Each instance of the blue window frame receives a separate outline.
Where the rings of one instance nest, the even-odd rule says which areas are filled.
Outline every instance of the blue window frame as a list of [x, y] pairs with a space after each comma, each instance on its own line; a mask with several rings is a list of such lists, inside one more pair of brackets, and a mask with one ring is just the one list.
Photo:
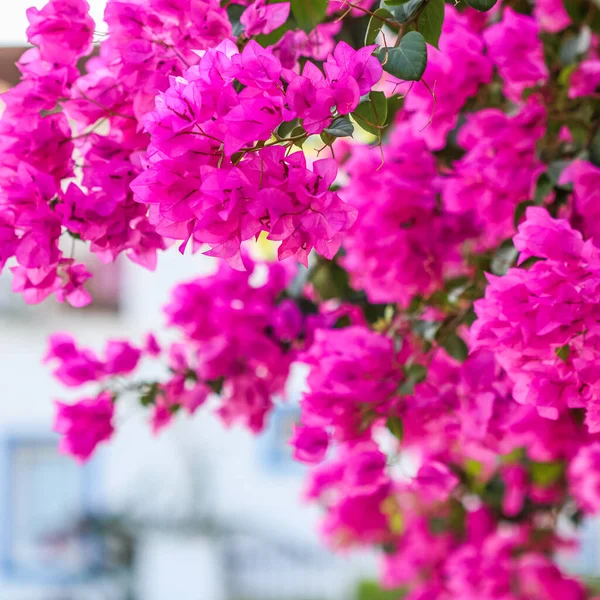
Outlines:
[[95, 572], [102, 551], [97, 541], [78, 531], [77, 527], [83, 518], [97, 512], [96, 467], [92, 464], [81, 467], [69, 457], [59, 454], [57, 449], [58, 437], [47, 432], [21, 431], [0, 434], [0, 563], [5, 579], [25, 581], [29, 583], [73, 583], [88, 579]]
[[270, 417], [266, 430], [261, 436], [259, 449], [261, 461], [265, 468], [273, 473], [281, 475], [302, 475], [305, 471], [305, 467], [292, 459], [292, 449], [289, 444], [292, 433], [292, 425], [298, 421], [300, 416], [300, 409], [298, 405], [290, 403], [286, 404], [282, 403], [276, 405]]

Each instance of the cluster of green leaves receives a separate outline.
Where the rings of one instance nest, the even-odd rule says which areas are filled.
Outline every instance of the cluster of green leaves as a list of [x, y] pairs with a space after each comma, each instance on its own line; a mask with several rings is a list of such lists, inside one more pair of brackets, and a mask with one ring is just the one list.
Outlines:
[[[397, 78], [406, 81], [419, 81], [425, 72], [427, 61], [427, 44], [438, 47], [444, 20], [445, 0], [382, 0], [380, 8], [372, 13], [365, 40], [366, 45], [374, 43], [383, 31], [384, 43], [377, 53], [385, 71]], [[465, 0], [468, 5], [480, 11], [486, 11], [492, 8], [498, 0]], [[385, 38], [386, 27], [397, 36], [393, 47], [389, 47]]]
[[401, 600], [406, 594], [405, 590], [395, 589], [397, 590], [382, 589], [376, 581], [366, 580], [359, 584], [356, 596], [356, 600]]

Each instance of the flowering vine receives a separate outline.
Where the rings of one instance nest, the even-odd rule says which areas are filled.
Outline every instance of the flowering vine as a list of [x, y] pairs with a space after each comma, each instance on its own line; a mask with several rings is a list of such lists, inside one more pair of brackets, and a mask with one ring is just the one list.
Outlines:
[[[600, 172], [599, 53], [600, 11], [592, 0], [466, 0], [456, 4], [437, 0], [176, 1], [109, 0], [105, 15], [109, 33], [96, 40], [85, 0], [51, 0], [44, 9], [28, 11], [30, 48], [19, 61], [23, 81], [5, 95], [0, 130], [0, 267], [12, 271], [14, 291], [33, 304], [51, 296], [79, 307], [93, 301], [84, 286], [91, 274], [64, 249], [67, 236], [108, 263], [122, 253], [150, 270], [170, 244], [220, 259], [214, 274], [176, 285], [164, 313], [177, 341], [166, 344], [157, 330], [142, 341], [109, 340], [101, 356], [64, 333], [52, 337], [46, 359], [63, 385], [95, 388], [74, 404], [58, 402], [56, 424], [63, 450], [84, 461], [113, 434], [120, 405], [132, 397], [148, 410], [152, 429], [158, 433], [181, 412], [190, 414], [209, 403], [227, 425], [236, 424], [261, 432], [295, 362], [306, 364], [309, 373], [291, 443], [295, 459], [311, 465], [305, 496], [323, 505], [322, 535], [333, 547], [370, 546], [382, 550], [382, 583], [409, 589], [409, 599], [591, 599], [592, 589], [558, 568], [554, 555], [572, 542], [558, 535], [558, 517], [580, 524], [583, 514], [600, 512], [600, 399], [598, 339], [600, 270], [597, 206]], [[262, 235], [277, 245], [277, 263], [251, 260], [251, 241]], [[154, 380], [142, 375], [145, 361], [156, 363]], [[410, 474], [401, 468], [407, 458], [415, 467]]]

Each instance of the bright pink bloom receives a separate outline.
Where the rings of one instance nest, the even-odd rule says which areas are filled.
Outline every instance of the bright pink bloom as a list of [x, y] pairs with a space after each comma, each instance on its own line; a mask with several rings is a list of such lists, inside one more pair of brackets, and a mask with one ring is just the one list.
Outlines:
[[567, 27], [571, 24], [571, 20], [564, 6], [563, 0], [536, 0], [534, 7], [534, 15], [538, 22], [542, 30], [552, 33], [557, 33]]
[[504, 8], [502, 22], [491, 25], [483, 34], [488, 50], [488, 54], [504, 80], [504, 89], [507, 97], [514, 102], [521, 102], [524, 90], [546, 82], [548, 78], [548, 70], [545, 64], [542, 44], [538, 36], [539, 28], [534, 18], [517, 13], [512, 8]]
[[294, 449], [294, 458], [302, 462], [311, 463], [317, 463], [322, 461], [326, 454], [328, 446], [328, 435], [325, 429], [317, 427], [309, 427], [295, 426], [294, 433], [290, 442]]
[[[333, 427], [333, 437], [339, 440], [358, 439], [368, 431], [368, 426], [362, 423], [364, 402], [376, 412], [383, 411], [393, 400], [402, 374], [396, 366], [392, 340], [362, 327], [356, 326], [338, 330], [316, 331], [314, 342], [301, 360], [312, 367], [308, 379], [309, 391], [305, 393], [301, 401], [303, 423], [308, 426]], [[356, 369], [356, 364], [362, 364], [361, 369]]]
[[285, 23], [288, 18], [290, 11], [290, 2], [283, 2], [267, 5], [265, 0], [255, 0], [244, 12], [240, 18], [240, 21], [245, 28], [245, 34], [248, 36], [254, 36], [260, 34], [267, 34], [273, 31]]
[[419, 494], [423, 496], [426, 500], [443, 502], [447, 500], [452, 491], [456, 488], [459, 482], [458, 477], [443, 463], [436, 461], [430, 461], [421, 466], [417, 474], [415, 481]]
[[596, 58], [591, 58], [581, 62], [577, 68], [572, 74], [570, 79], [569, 94], [569, 98], [575, 98], [592, 95], [597, 92], [600, 82], [600, 59]]
[[580, 507], [587, 512], [596, 513], [600, 510], [600, 442], [596, 442], [587, 446], [583, 446], [572, 461], [570, 465], [568, 474], [570, 487], [572, 493]]
[[114, 406], [110, 393], [104, 392], [94, 398], [85, 398], [72, 405], [56, 402], [57, 412], [54, 424], [54, 430], [62, 436], [59, 447], [62, 452], [74, 456], [78, 461], [83, 462], [87, 460], [100, 442], [110, 439], [114, 431], [113, 422]]
[[565, 183], [573, 183], [574, 190], [572, 212], [570, 220], [574, 227], [580, 230], [586, 238], [591, 237], [596, 239], [600, 244], [600, 168], [587, 161], [577, 160], [569, 165], [562, 174], [560, 182]]
[[545, 169], [537, 155], [536, 144], [545, 132], [545, 109], [535, 98], [531, 98], [516, 115], [510, 116], [498, 109], [487, 109], [468, 115], [466, 124], [460, 130], [457, 141], [467, 152], [464, 157], [454, 163], [453, 170], [449, 173], [442, 190], [444, 205], [449, 212], [466, 217], [471, 214], [479, 231], [478, 245], [484, 248], [494, 247], [514, 233], [514, 210], [520, 202], [530, 199], [537, 177]]
[[493, 348], [498, 360], [515, 384], [513, 395], [518, 402], [535, 406], [541, 416], [556, 420], [568, 408], [588, 408], [588, 426], [591, 432], [599, 431], [593, 417], [599, 391], [597, 369], [599, 358], [596, 344], [598, 309], [596, 295], [600, 285], [600, 264], [597, 250], [591, 242], [584, 242], [580, 233], [571, 229], [568, 221], [552, 219], [542, 207], [527, 209], [527, 216], [514, 240], [521, 262], [532, 256], [542, 260], [527, 269], [510, 269], [504, 277], [490, 277], [485, 298], [474, 303], [479, 318], [471, 330], [478, 347]]
[[30, 43], [40, 48], [42, 58], [47, 61], [62, 64], [72, 64], [78, 58], [91, 50], [92, 35], [94, 30], [94, 23], [89, 14], [89, 4], [84, 0], [52, 0], [40, 10], [33, 8], [27, 9], [27, 16], [30, 23], [27, 34]]
[[434, 157], [429, 151], [424, 140], [419, 138], [407, 123], [397, 127], [388, 144], [384, 146], [385, 162], [381, 165], [381, 157], [376, 148], [354, 146], [345, 167], [351, 178], [344, 192], [344, 199], [356, 207], [359, 214], [358, 221], [346, 236], [344, 244], [346, 251], [343, 264], [350, 274], [354, 288], [365, 290], [372, 303], [397, 302], [406, 307], [415, 294], [428, 295], [440, 286], [444, 278], [460, 274], [462, 261], [459, 249], [461, 242], [475, 234], [467, 219], [452, 214], [437, 205], [436, 197], [440, 188]]

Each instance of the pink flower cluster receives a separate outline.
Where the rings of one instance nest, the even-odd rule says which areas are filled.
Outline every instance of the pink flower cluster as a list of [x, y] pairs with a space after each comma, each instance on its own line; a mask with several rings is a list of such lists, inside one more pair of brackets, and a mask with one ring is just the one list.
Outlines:
[[583, 600], [586, 596], [583, 586], [573, 579], [564, 576], [546, 554], [547, 548], [535, 538], [527, 528], [513, 525], [495, 529], [492, 515], [483, 508], [468, 512], [464, 517], [467, 536], [464, 541], [450, 532], [435, 532], [434, 523], [454, 518], [451, 514], [445, 514], [435, 507], [425, 505], [416, 497], [409, 497], [402, 500], [402, 514], [406, 516], [405, 528], [399, 541], [396, 552], [385, 559], [385, 583], [391, 587], [400, 587], [418, 582], [407, 597], [411, 600], [424, 600], [432, 598], [439, 600], [461, 599], [546, 600], [561, 597]]
[[94, 25], [87, 12], [89, 7], [85, 1], [54, 0], [39, 11], [33, 8], [28, 11], [29, 20], [28, 37], [39, 46], [27, 52], [19, 64], [23, 74], [22, 84], [2, 97], [7, 109], [0, 124], [0, 272], [10, 258], [15, 258], [17, 265], [10, 268], [14, 274], [14, 291], [22, 292], [28, 302], [38, 302], [54, 292], [60, 292], [59, 299], [81, 307], [91, 299], [80, 287], [90, 275], [82, 265], [75, 265], [73, 259], [64, 257], [58, 247], [62, 221], [50, 208], [61, 192], [60, 181], [73, 175], [73, 144], [69, 125], [64, 114], [52, 113], [42, 118], [39, 111], [51, 111], [60, 97], [67, 94], [77, 77], [75, 65], [78, 58], [90, 50]]
[[514, 241], [522, 262], [530, 258], [541, 259], [528, 269], [511, 268], [505, 277], [491, 277], [484, 299], [474, 303], [479, 319], [472, 330], [478, 346], [493, 349], [500, 363], [515, 383], [513, 395], [518, 402], [535, 406], [542, 417], [555, 419], [567, 409], [586, 408], [588, 429], [592, 432], [600, 432], [598, 386], [598, 307], [597, 296], [600, 285], [600, 255], [591, 241], [584, 242], [580, 233], [574, 231], [566, 221], [552, 219], [544, 208], [528, 208], [526, 221], [521, 225]]
[[109, 393], [103, 392], [94, 398], [85, 398], [72, 405], [57, 402], [57, 412], [53, 429], [61, 435], [60, 450], [65, 453], [73, 456], [79, 461], [83, 462], [89, 458], [99, 443], [110, 439], [114, 431], [113, 423], [114, 407], [113, 400]]
[[594, 238], [600, 244], [600, 225], [598, 221], [600, 210], [600, 168], [587, 161], [575, 160], [566, 168], [561, 177], [561, 183], [573, 183], [573, 192], [570, 219], [571, 224], [583, 234], [585, 238]]
[[[306, 334], [305, 318], [294, 302], [279, 298], [291, 279], [294, 271], [279, 264], [255, 264], [246, 258], [247, 271], [237, 272], [223, 263], [216, 274], [175, 286], [170, 303], [165, 308], [168, 326], [179, 332], [179, 340], [162, 349], [152, 334], [141, 349], [116, 339], [108, 342], [102, 360], [91, 350], [78, 348], [70, 335], [58, 334], [52, 337], [46, 360], [58, 363], [53, 375], [66, 386], [76, 387], [91, 382], [101, 383], [110, 388], [115, 375], [132, 376], [142, 358], [165, 361], [170, 373], [168, 380], [149, 383], [143, 382], [131, 385], [131, 390], [140, 393], [153, 408], [152, 421], [154, 431], [158, 431], [169, 423], [174, 413], [182, 407], [192, 414], [214, 390], [220, 394], [221, 404], [217, 412], [226, 424], [242, 422], [255, 433], [262, 430], [265, 418], [273, 404], [273, 397], [282, 394], [291, 363], [295, 355], [293, 345]], [[112, 391], [116, 399], [123, 390], [117, 385]], [[80, 431], [75, 423], [74, 432]]]
[[326, 503], [327, 513], [322, 525], [323, 533], [331, 545], [344, 547], [359, 541], [365, 544], [380, 544], [392, 539], [386, 507], [386, 502], [394, 502], [394, 484], [386, 471], [387, 456], [371, 442], [366, 441], [362, 443], [353, 443], [339, 448], [336, 458], [318, 466], [310, 475], [308, 484], [307, 497], [314, 500], [319, 499]]
[[[504, 82], [504, 92], [509, 99], [517, 103], [521, 101], [523, 93], [527, 88], [533, 88], [546, 82], [548, 78], [548, 70], [544, 60], [543, 47], [539, 35], [539, 26], [535, 18], [520, 14], [509, 8], [504, 8], [502, 21], [492, 25], [486, 29], [483, 35], [488, 49], [489, 56]], [[559, 10], [559, 18], [564, 12], [564, 8], [561, 14]], [[538, 16], [541, 14], [538, 8]]]
[[534, 15], [541, 29], [550, 33], [557, 33], [569, 26], [571, 21], [562, 0], [537, 0], [534, 9]]
[[107, 342], [104, 353], [104, 359], [99, 358], [92, 350], [78, 347], [73, 337], [67, 334], [54, 334], [49, 341], [49, 349], [45, 358], [46, 362], [54, 362], [58, 365], [52, 373], [63, 384], [70, 387], [77, 387], [89, 382], [102, 380], [117, 375], [128, 375], [135, 370], [141, 357], [141, 350], [123, 340], [112, 340]]
[[545, 169], [537, 155], [536, 145], [546, 130], [546, 113], [543, 105], [535, 98], [531, 98], [517, 113], [511, 116], [498, 109], [485, 109], [467, 116], [467, 123], [460, 129], [457, 140], [460, 146], [466, 150], [464, 157], [454, 163], [452, 171], [445, 182], [442, 192], [444, 203], [449, 212], [471, 217], [480, 233], [477, 244], [484, 248], [494, 247], [514, 233], [514, 214], [516, 206], [521, 202], [531, 198], [538, 175]]
[[313, 30], [308, 33], [302, 30], [289, 30], [282, 37], [272, 48], [274, 55], [280, 60], [283, 68], [294, 69], [301, 58], [306, 58], [318, 61], [324, 61], [333, 51], [336, 44], [334, 37], [341, 31], [341, 23], [333, 21], [319, 24]]
[[[543, 510], [547, 504], [561, 499], [560, 472], [544, 481], [535, 469], [551, 468], [557, 461], [574, 459], [570, 477], [573, 493], [582, 506], [597, 510], [600, 496], [588, 474], [598, 446], [573, 416], [567, 413], [554, 422], [538, 416], [533, 408], [516, 404], [511, 397], [513, 386], [490, 352], [478, 350], [462, 365], [439, 352], [429, 364], [427, 381], [418, 384], [412, 394], [400, 400], [399, 395], [371, 391], [387, 382], [387, 375], [368, 370], [358, 376], [349, 370], [348, 358], [362, 351], [366, 339], [379, 346], [381, 336], [354, 328], [339, 333], [327, 347], [318, 339], [309, 353], [309, 389], [302, 401], [302, 422], [291, 442], [298, 460], [318, 464], [310, 473], [306, 494], [309, 499], [318, 500], [327, 510], [321, 529], [332, 546], [383, 545], [389, 550], [383, 565], [383, 582], [390, 587], [411, 586], [410, 598], [489, 598], [510, 598], [511, 584], [517, 580], [530, 595], [513, 598], [550, 598], [557, 588], [571, 598], [586, 598], [582, 585], [563, 575], [546, 556], [548, 549], [561, 546], [560, 539], [540, 538], [528, 521], [522, 525], [497, 525], [492, 509], [515, 521], [529, 510]], [[393, 456], [383, 452], [379, 443], [384, 425], [391, 416], [402, 420], [402, 450], [420, 458], [421, 466], [414, 477], [408, 480], [395, 472]], [[502, 486], [486, 507], [465, 509], [460, 499], [468, 488], [494, 490], [499, 481]], [[331, 426], [329, 416], [337, 411], [336, 423], [353, 422], [345, 413], [356, 401], [351, 390], [362, 397], [361, 426]], [[385, 356], [378, 359], [376, 365], [385, 364], [394, 353], [388, 346]], [[370, 353], [360, 364], [372, 364], [374, 356]], [[521, 463], [519, 456], [526, 456], [534, 466]], [[369, 388], [360, 381], [367, 376]], [[402, 352], [396, 358], [404, 363]], [[338, 339], [345, 342], [341, 350]]]
[[[0, 125], [2, 166], [0, 174], [0, 270], [9, 258], [15, 257], [13, 290], [22, 292], [26, 301], [35, 304], [55, 292], [59, 300], [81, 307], [92, 300], [81, 286], [90, 277], [85, 268], [64, 255], [58, 240], [64, 232], [89, 243], [92, 251], [106, 263], [123, 251], [135, 262], [152, 269], [156, 264], [156, 252], [166, 245], [146, 219], [147, 208], [135, 202], [129, 186], [141, 169], [140, 158], [148, 144], [147, 137], [139, 132], [138, 121], [153, 105], [156, 92], [167, 87], [169, 75], [179, 75], [183, 67], [199, 58], [191, 50], [208, 46], [231, 34], [231, 25], [217, 0], [201, 3], [185, 0], [173, 3], [132, 1], [108, 3], [105, 18], [110, 30], [98, 56], [86, 62], [87, 74], [80, 75], [76, 67], [77, 59], [90, 52], [94, 25], [88, 14], [89, 7], [85, 0], [52, 0], [40, 11], [30, 8], [28, 37], [37, 47], [27, 51], [18, 64], [24, 76], [21, 83], [2, 97], [6, 107]], [[75, 177], [78, 183], [63, 184]]]
[[283, 2], [276, 4], [267, 5], [265, 0], [257, 0], [249, 5], [240, 18], [241, 23], [244, 27], [244, 32], [246, 36], [252, 36], [270, 33], [285, 23], [289, 16], [290, 10], [290, 2]]
[[357, 213], [329, 189], [337, 175], [336, 163], [330, 159], [317, 160], [310, 168], [302, 151], [287, 155], [285, 147], [267, 142], [283, 122], [299, 118], [308, 134], [320, 133], [333, 122], [332, 110], [338, 115], [350, 114], [381, 76], [381, 68], [370, 47], [355, 51], [341, 42], [325, 63], [325, 76], [312, 62], [307, 62], [301, 75], [283, 68], [273, 53], [251, 40], [240, 53], [233, 43], [226, 41], [203, 55], [198, 65], [190, 68], [181, 77], [172, 79], [169, 89], [157, 97], [156, 109], [145, 118], [145, 126], [151, 137], [148, 168], [132, 184], [137, 200], [151, 206], [150, 218], [158, 233], [167, 237], [211, 246], [207, 254], [225, 259], [235, 268], [242, 269], [240, 243], [265, 231], [271, 240], [281, 241], [278, 258], [295, 257], [305, 265], [312, 247], [325, 257], [332, 258], [340, 247], [341, 236], [354, 222]]
[[570, 25], [571, 21], [565, 7], [564, 3], [560, 0], [537, 0], [533, 9], [533, 13], [541, 29], [550, 33], [557, 33]]
[[[222, 381], [221, 402], [218, 414], [227, 425], [240, 421], [255, 433], [262, 430], [265, 418], [273, 404], [273, 397], [282, 393], [294, 353], [290, 345], [304, 333], [304, 320], [296, 304], [278, 299], [290, 281], [294, 271], [277, 264], [253, 264], [246, 259], [247, 271], [238, 272], [223, 264], [214, 275], [176, 286], [173, 291], [171, 301], [165, 308], [169, 326], [179, 330], [182, 336], [180, 344], [190, 357], [189, 363], [176, 371], [181, 372], [193, 371], [199, 381]], [[179, 402], [178, 394], [174, 394], [171, 403]]]
[[445, 278], [460, 274], [463, 270], [460, 244], [477, 233], [470, 223], [470, 216], [454, 215], [438, 202], [437, 196], [442, 188], [443, 181], [437, 171], [435, 159], [428, 149], [425, 141], [414, 133], [408, 123], [401, 123], [395, 129], [389, 141], [384, 147], [385, 162], [381, 165], [381, 156], [376, 148], [357, 146], [343, 168], [352, 176], [342, 196], [358, 210], [359, 217], [355, 225], [345, 237], [344, 246], [346, 253], [342, 263], [350, 274], [353, 287], [365, 290], [371, 302], [377, 303], [392, 302], [407, 306], [412, 297], [419, 294], [428, 295], [439, 287]]
[[[104, 17], [110, 29], [98, 56], [87, 61], [83, 76], [76, 69], [78, 59], [90, 52], [94, 27], [86, 0], [51, 0], [43, 10], [30, 9], [28, 36], [35, 47], [20, 60], [23, 82], [2, 97], [7, 109], [0, 124], [2, 167], [0, 174], [0, 269], [13, 258], [14, 290], [23, 294], [27, 302], [39, 302], [51, 294], [78, 307], [92, 301], [83, 286], [91, 274], [65, 254], [59, 241], [65, 232], [86, 243], [103, 262], [113, 261], [123, 251], [132, 260], [152, 270], [156, 265], [157, 251], [167, 247], [163, 236], [211, 246], [210, 254], [222, 257], [242, 269], [239, 244], [265, 230], [272, 239], [281, 241], [280, 258], [295, 256], [305, 262], [312, 247], [328, 258], [337, 253], [342, 235], [356, 219], [355, 212], [328, 189], [336, 176], [335, 164], [325, 160], [308, 167], [301, 152], [287, 157], [284, 147], [265, 145], [282, 122], [300, 118], [308, 134], [321, 132], [337, 117], [350, 113], [381, 76], [381, 66], [368, 47], [357, 52], [341, 42], [333, 52], [331, 37], [340, 27], [323, 25], [324, 45], [316, 39], [281, 41], [276, 54], [287, 54], [285, 69], [275, 53], [250, 40], [240, 53], [233, 44], [228, 16], [217, 0], [200, 3], [188, 0], [173, 2], [110, 1]], [[268, 32], [283, 23], [289, 12], [289, 2], [273, 6], [258, 2], [247, 7], [242, 20], [249, 36]], [[301, 55], [312, 55], [325, 62], [325, 74], [309, 62], [301, 75], [291, 69]], [[142, 118], [151, 138], [139, 132]]]
[[[332, 437], [338, 441], [354, 440], [369, 434], [370, 423], [380, 415], [388, 413], [396, 398], [396, 390], [403, 376], [397, 362], [392, 340], [369, 330], [363, 326], [353, 326], [338, 330], [319, 330], [315, 332], [314, 342], [302, 357], [303, 362], [314, 367], [308, 377], [309, 391], [302, 397], [302, 424], [312, 428], [318, 427], [330, 430]], [[305, 433], [295, 440], [298, 453], [307, 451], [306, 446], [312, 446], [315, 432], [308, 437]], [[360, 363], [361, 369], [355, 368]]]
[[592, 513], [598, 513], [600, 510], [600, 442], [596, 442], [587, 446], [583, 446], [579, 452], [571, 462], [569, 466], [569, 481], [573, 495], [581, 508], [586, 511]]

